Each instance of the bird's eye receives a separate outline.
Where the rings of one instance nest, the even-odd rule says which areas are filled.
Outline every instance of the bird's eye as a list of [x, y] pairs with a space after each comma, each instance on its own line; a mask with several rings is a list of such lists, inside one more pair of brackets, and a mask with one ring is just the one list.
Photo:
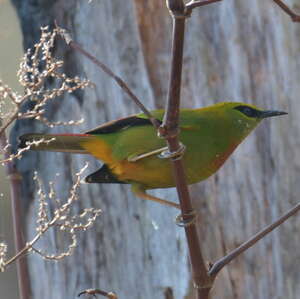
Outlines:
[[235, 109], [241, 112], [245, 115], [249, 117], [256, 118], [260, 116], [261, 112], [262, 111], [260, 111], [248, 106], [241, 105], [234, 108]]

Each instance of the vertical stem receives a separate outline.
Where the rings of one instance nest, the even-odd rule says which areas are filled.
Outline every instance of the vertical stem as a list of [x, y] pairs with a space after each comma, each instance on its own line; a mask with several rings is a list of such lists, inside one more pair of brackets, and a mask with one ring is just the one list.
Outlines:
[[164, 116], [164, 126], [169, 130], [177, 130], [178, 126], [179, 118], [180, 100], [181, 84], [182, 65], [183, 55], [184, 37], [185, 27], [185, 18], [180, 19], [174, 18], [173, 19], [172, 47], [171, 68], [167, 103], [166, 112]]
[[[23, 237], [22, 224], [21, 201], [21, 185], [20, 187], [21, 178], [19, 174], [16, 170], [13, 162], [6, 162], [6, 173], [9, 178], [10, 182], [11, 204], [13, 225], [14, 237], [15, 249], [17, 253], [25, 247], [25, 243]], [[16, 261], [17, 265], [18, 285], [20, 299], [30, 299], [30, 286], [29, 277], [26, 259], [24, 256]], [[6, 145], [6, 137], [4, 132], [0, 137], [0, 147], [4, 149]], [[6, 151], [3, 155], [6, 160], [9, 156], [9, 152]]]
[[[171, 64], [171, 69], [166, 112], [162, 126], [163, 132], [169, 148], [170, 152], [174, 152], [178, 150], [180, 146], [178, 138], [179, 129], [178, 129], [180, 100], [181, 80], [183, 53], [184, 39], [185, 21], [184, 17], [177, 17], [173, 15], [172, 57]], [[212, 278], [208, 276], [207, 270], [204, 261], [201, 250], [200, 243], [195, 224], [193, 223], [185, 227], [185, 231], [187, 239], [190, 257], [190, 261], [192, 266], [193, 277], [194, 283], [197, 289], [197, 297], [200, 299], [207, 299], [213, 282]], [[180, 202], [183, 220], [188, 220], [189, 214], [193, 209], [187, 185], [183, 164], [180, 158], [176, 160], [172, 160], [174, 177]], [[170, 0], [168, 4], [169, 9], [173, 7], [179, 8]]]

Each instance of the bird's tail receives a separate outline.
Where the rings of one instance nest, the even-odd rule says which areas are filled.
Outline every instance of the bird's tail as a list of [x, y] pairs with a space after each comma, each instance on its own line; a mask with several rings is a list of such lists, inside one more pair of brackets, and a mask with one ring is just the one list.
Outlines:
[[94, 140], [95, 136], [88, 134], [25, 134], [20, 137], [20, 142], [19, 147], [23, 148], [29, 145], [31, 150], [42, 150], [47, 151], [77, 153], [84, 154], [88, 154], [87, 150], [81, 145], [86, 142]]

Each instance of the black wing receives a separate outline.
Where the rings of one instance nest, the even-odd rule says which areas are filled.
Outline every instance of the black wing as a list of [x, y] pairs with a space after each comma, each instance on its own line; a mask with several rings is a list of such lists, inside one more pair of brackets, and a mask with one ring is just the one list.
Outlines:
[[123, 118], [113, 121], [108, 122], [94, 129], [84, 132], [87, 134], [103, 134], [114, 133], [125, 129], [129, 127], [139, 126], [148, 125], [152, 125], [150, 120], [146, 118], [142, 118], [135, 115], [124, 118]]
[[111, 172], [107, 165], [104, 164], [100, 169], [93, 173], [89, 175], [85, 178], [85, 182], [90, 183], [110, 183], [127, 184], [127, 182], [121, 181], [119, 181], [117, 177]]

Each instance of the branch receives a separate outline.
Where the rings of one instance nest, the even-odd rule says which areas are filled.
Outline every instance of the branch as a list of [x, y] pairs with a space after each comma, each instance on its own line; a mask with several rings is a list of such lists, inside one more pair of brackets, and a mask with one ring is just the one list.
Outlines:
[[209, 275], [215, 277], [222, 269], [225, 266], [241, 254], [254, 245], [260, 240], [279, 226], [292, 216], [296, 214], [300, 209], [300, 203], [296, 205], [291, 209], [279, 218], [273, 223], [269, 225], [263, 229], [241, 245], [219, 260], [213, 264], [209, 270]]
[[[182, 152], [181, 156], [172, 159], [173, 172], [182, 213], [181, 217], [187, 239], [193, 275], [194, 284], [197, 290], [197, 297], [203, 299], [208, 298], [210, 290], [213, 284], [214, 277], [208, 275], [207, 269], [205, 264], [200, 245], [200, 242], [194, 219], [194, 211], [189, 193], [183, 164], [181, 159], [183, 152], [178, 139], [179, 130], [178, 125], [179, 121], [181, 80], [185, 25], [185, 20], [188, 15], [186, 13], [186, 7], [182, 0], [167, 0], [167, 6], [173, 19], [172, 54], [170, 77], [167, 102], [163, 123], [159, 130], [159, 135], [166, 140], [170, 155], [176, 152]], [[190, 12], [193, 7], [189, 6]]]
[[297, 14], [292, 11], [286, 4], [281, 1], [283, 0], [273, 0], [284, 12], [290, 16], [293, 22], [300, 22], [300, 15]]
[[113, 73], [108, 67], [101, 62], [95, 57], [81, 47], [80, 45], [73, 41], [70, 35], [67, 31], [61, 28], [56, 25], [56, 27], [62, 37], [65, 41], [72, 49], [76, 50], [85, 56], [101, 69], [103, 71], [108, 75], [114, 79], [115, 81], [120, 87], [135, 103], [143, 112], [148, 118], [156, 129], [158, 129], [160, 125], [160, 123], [142, 103], [138, 98], [121, 78]]
[[[6, 173], [10, 181], [11, 205], [13, 224], [14, 239], [15, 249], [19, 253], [25, 245], [23, 237], [24, 231], [21, 229], [24, 227], [22, 223], [21, 202], [21, 177], [14, 166], [13, 162], [6, 163]], [[27, 263], [26, 259], [22, 258], [23, 259], [18, 259], [17, 264], [18, 286], [20, 294], [20, 299], [29, 299], [31, 294], [29, 277]], [[0, 148], [6, 148], [4, 152], [4, 159], [10, 158], [10, 151], [7, 149], [7, 139], [4, 131], [0, 136]]]
[[97, 293], [98, 294], [108, 298], [109, 299], [118, 299], [117, 295], [116, 294], [112, 292], [108, 292], [98, 289], [89, 289], [85, 290], [79, 293], [78, 296], [79, 297], [84, 294], [91, 295], [93, 295], [95, 298]]

